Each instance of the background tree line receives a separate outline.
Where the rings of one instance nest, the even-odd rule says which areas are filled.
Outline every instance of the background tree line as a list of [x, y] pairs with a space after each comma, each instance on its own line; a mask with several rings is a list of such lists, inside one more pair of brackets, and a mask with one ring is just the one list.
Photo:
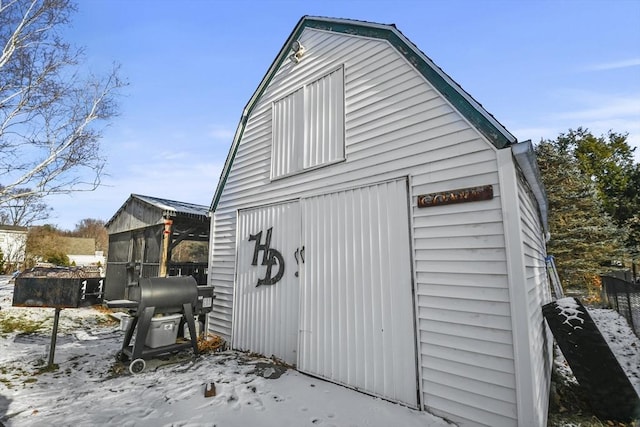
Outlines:
[[67, 266], [71, 265], [69, 258], [69, 242], [65, 239], [70, 237], [94, 239], [95, 245], [94, 251], [103, 251], [106, 257], [108, 248], [108, 234], [103, 221], [98, 219], [86, 218], [76, 224], [74, 230], [62, 230], [51, 224], [39, 225], [28, 227], [25, 251], [25, 261], [23, 265], [14, 265], [5, 258], [0, 250], [0, 274], [10, 274], [16, 269], [31, 268], [39, 262], [45, 262], [60, 266]]
[[94, 239], [95, 245], [95, 251], [103, 251], [106, 257], [108, 246], [108, 234], [104, 225], [104, 221], [96, 219], [84, 219], [75, 225], [74, 230], [69, 231], [61, 230], [52, 225], [47, 224], [40, 226], [34, 226], [29, 228], [26, 246], [26, 267], [32, 267], [37, 261], [46, 262], [62, 266], [66, 266], [70, 265], [65, 238], [69, 237], [90, 238]]
[[564, 287], [595, 291], [601, 274], [615, 269], [630, 268], [637, 275], [637, 260], [640, 253], [640, 165], [634, 161], [634, 148], [628, 144], [628, 135], [610, 131], [606, 135], [596, 136], [583, 127], [560, 134], [555, 140], [542, 140], [535, 148], [539, 166], [549, 202], [549, 225], [551, 236], [547, 246], [548, 253], [554, 255], [559, 275]]

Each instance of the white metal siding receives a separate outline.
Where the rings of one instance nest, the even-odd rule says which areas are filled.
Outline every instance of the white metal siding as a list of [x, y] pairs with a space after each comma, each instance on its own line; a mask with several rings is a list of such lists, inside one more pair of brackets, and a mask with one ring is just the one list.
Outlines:
[[273, 136], [272, 167], [272, 178], [280, 177], [298, 171], [302, 168], [302, 142], [304, 138], [304, 90], [300, 89], [282, 99], [273, 103]]
[[542, 315], [541, 306], [551, 301], [551, 293], [547, 277], [545, 260], [546, 250], [544, 243], [542, 227], [535, 198], [529, 190], [524, 176], [518, 175], [518, 196], [521, 214], [521, 227], [523, 231], [523, 237], [522, 242], [525, 260], [526, 272], [526, 292], [527, 290], [529, 329], [531, 333], [531, 346], [533, 377], [533, 400], [532, 404], [537, 418], [533, 425], [544, 425], [548, 407], [548, 392], [549, 388], [552, 357], [552, 344], [553, 340]]
[[305, 146], [303, 167], [306, 169], [337, 161], [344, 158], [344, 84], [343, 69], [341, 68], [312, 83], [306, 87], [305, 100]]
[[[299, 304], [298, 266], [294, 255], [299, 246], [300, 236], [300, 213], [298, 201], [253, 209], [240, 211], [238, 217], [236, 279], [232, 344], [234, 348], [253, 351], [268, 356], [274, 356], [290, 364], [295, 364], [297, 359], [298, 314]], [[263, 260], [272, 255], [274, 250], [281, 255], [284, 263], [272, 266], [269, 275], [267, 266], [263, 265]], [[282, 278], [275, 283], [258, 285], [260, 279], [276, 277], [278, 273], [283, 273]], [[271, 231], [269, 245], [265, 246], [269, 239], [269, 230]], [[257, 266], [252, 264], [257, 258]]]
[[402, 179], [366, 187], [303, 199], [303, 241], [307, 252], [301, 289], [300, 348], [299, 369], [380, 396], [416, 407], [417, 391], [415, 337], [406, 181]]
[[344, 69], [340, 68], [298, 89], [273, 103], [273, 140], [271, 175], [272, 179], [279, 178], [308, 169], [324, 165], [344, 159]]
[[[421, 353], [422, 387], [425, 405], [435, 413], [445, 415], [461, 425], [474, 425], [499, 426], [517, 425], [516, 388], [510, 306], [510, 296], [508, 287], [503, 221], [500, 201], [502, 196], [496, 171], [496, 159], [464, 167], [457, 166], [447, 171], [449, 183], [434, 182], [433, 174], [415, 176], [413, 180], [415, 195], [490, 183], [494, 188], [494, 200], [418, 209], [416, 199], [413, 199], [415, 252]], [[456, 177], [463, 174], [471, 175], [464, 178]]]
[[214, 286], [215, 297], [212, 304], [212, 310], [207, 317], [207, 330], [214, 332], [230, 342], [231, 338], [231, 328], [234, 274], [235, 272], [236, 216], [234, 211], [232, 215], [228, 214], [223, 216], [215, 215], [211, 221], [211, 239], [208, 268], [209, 272], [208, 279]]
[[544, 254], [544, 241], [542, 237], [542, 229], [537, 213], [533, 196], [528, 192], [528, 186], [519, 174], [511, 150], [503, 150], [498, 153], [499, 172], [504, 193], [503, 206], [508, 269], [512, 319], [514, 362], [516, 368], [518, 424], [524, 426], [544, 426], [546, 422], [550, 366], [549, 341], [541, 311], [541, 306], [544, 302], [542, 298], [546, 284]]
[[[235, 210], [308, 195], [338, 191], [410, 175], [411, 214], [418, 315], [419, 363], [423, 406], [464, 425], [515, 425], [515, 382], [510, 314], [505, 309], [510, 303], [496, 151], [387, 42], [306, 29], [299, 38], [306, 48], [305, 56], [299, 64], [283, 63], [251, 114], [213, 220], [222, 233], [214, 237], [210, 276], [218, 298], [211, 317], [214, 332], [228, 333], [231, 321], [230, 302], [233, 297], [233, 274], [229, 274], [227, 260], [235, 258], [235, 248], [226, 241], [227, 228], [235, 228]], [[271, 106], [273, 102], [335, 70], [344, 66], [345, 108], [345, 161], [271, 182]], [[488, 184], [494, 185], [495, 200], [423, 209], [416, 208], [416, 195]]]

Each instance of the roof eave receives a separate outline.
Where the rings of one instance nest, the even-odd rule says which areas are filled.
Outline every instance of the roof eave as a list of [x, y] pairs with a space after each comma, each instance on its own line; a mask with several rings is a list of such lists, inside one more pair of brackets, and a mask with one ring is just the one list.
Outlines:
[[538, 205], [543, 228], [545, 232], [549, 232], [548, 221], [548, 201], [542, 180], [540, 171], [538, 167], [535, 153], [531, 141], [528, 140], [512, 145], [511, 148], [513, 155], [533, 193]]

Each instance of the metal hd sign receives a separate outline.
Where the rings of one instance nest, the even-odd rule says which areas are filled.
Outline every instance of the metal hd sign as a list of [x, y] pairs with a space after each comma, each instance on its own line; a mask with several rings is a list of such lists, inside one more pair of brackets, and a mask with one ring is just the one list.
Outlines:
[[[258, 265], [259, 252], [263, 251], [262, 265], [267, 267], [264, 279], [259, 279], [256, 286], [267, 285], [272, 285], [278, 282], [283, 277], [285, 269], [285, 263], [283, 257], [279, 251], [270, 247], [271, 243], [272, 227], [267, 230], [265, 244], [262, 243], [262, 231], [261, 231], [254, 235], [250, 235], [248, 240], [257, 242], [255, 244], [253, 257], [251, 265], [256, 266]], [[279, 267], [276, 275], [272, 277], [272, 269], [275, 264]]]

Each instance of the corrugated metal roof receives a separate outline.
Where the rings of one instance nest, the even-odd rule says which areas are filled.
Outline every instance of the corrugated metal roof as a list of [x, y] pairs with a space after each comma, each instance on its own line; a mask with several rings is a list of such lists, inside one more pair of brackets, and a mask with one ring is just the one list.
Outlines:
[[174, 216], [178, 214], [195, 215], [208, 216], [209, 208], [208, 206], [199, 205], [185, 202], [171, 200], [143, 195], [133, 194], [130, 196], [152, 205], [164, 211], [171, 216]]
[[155, 197], [136, 194], [131, 194], [127, 200], [110, 219], [106, 222], [105, 227], [108, 227], [114, 220], [134, 198], [142, 202], [150, 205], [162, 211], [163, 216], [169, 217], [184, 216], [206, 220], [208, 219], [209, 207], [207, 206], [178, 201]]

